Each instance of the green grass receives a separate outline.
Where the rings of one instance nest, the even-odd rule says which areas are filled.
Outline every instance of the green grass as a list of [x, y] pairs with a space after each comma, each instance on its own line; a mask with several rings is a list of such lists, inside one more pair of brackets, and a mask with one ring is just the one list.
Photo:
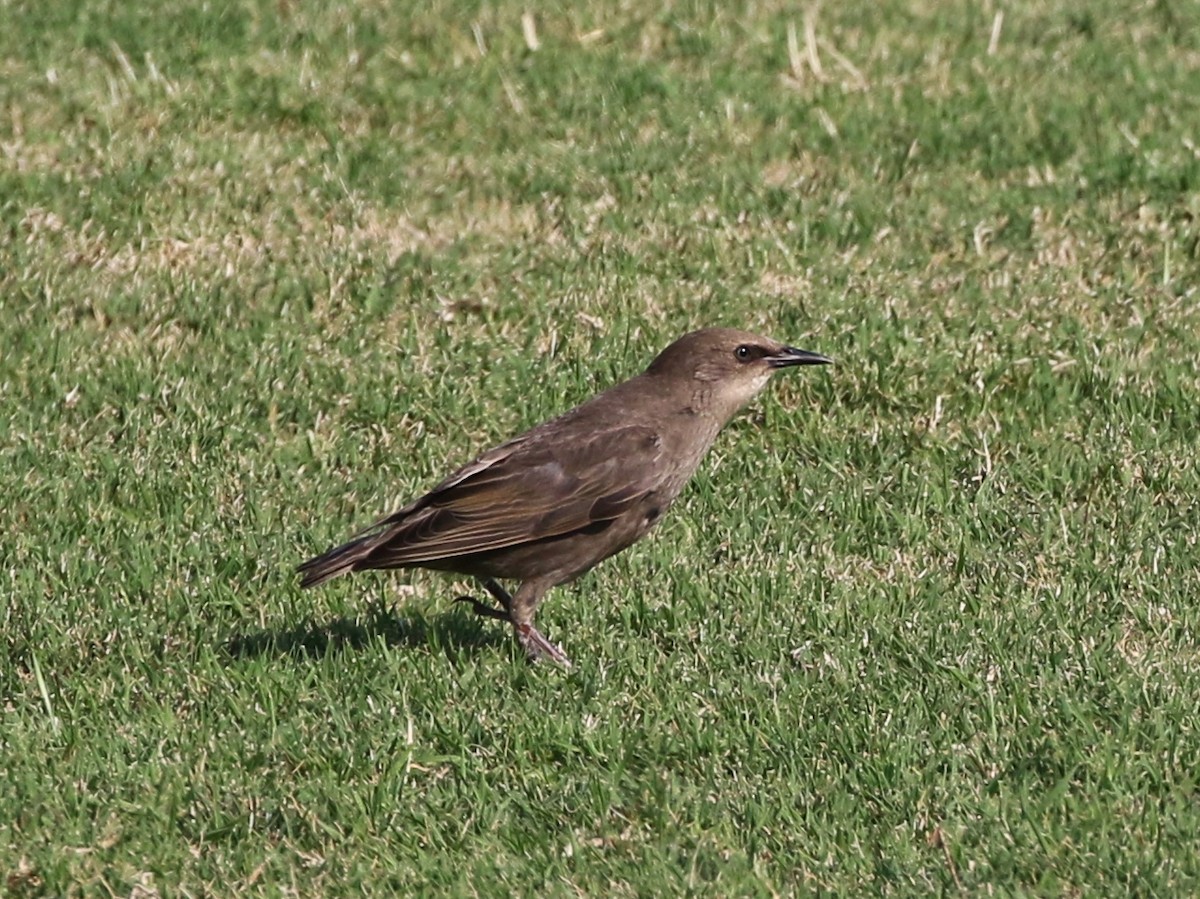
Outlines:
[[[523, 4], [110, 3], [17, 1], [0, 15], [0, 492], [0, 869], [8, 895], [724, 895], [862, 894], [1193, 895], [1200, 887], [1200, 546], [1200, 292], [1200, 11], [1186, 2], [825, 4], [814, 17], [785, 4], [578, 4], [535, 15], [537, 50], [522, 35]], [[505, 631], [449, 602], [470, 585], [430, 574], [361, 575], [301, 593], [291, 569], [483, 449], [637, 371], [675, 335], [710, 323], [757, 329], [839, 359], [836, 368], [788, 373], [725, 433], [697, 479], [653, 537], [550, 596], [538, 620], [578, 663], [573, 673], [526, 665]]]

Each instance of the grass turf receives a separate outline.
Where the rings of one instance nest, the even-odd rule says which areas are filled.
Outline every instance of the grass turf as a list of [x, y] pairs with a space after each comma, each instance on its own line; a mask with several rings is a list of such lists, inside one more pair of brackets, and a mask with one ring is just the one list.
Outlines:
[[[6, 3], [0, 38], [0, 502], [7, 513], [0, 578], [0, 868], [10, 895], [663, 894], [1194, 893], [1200, 880], [1197, 477], [1200, 232], [1200, 15], [1188, 3], [920, 3], [867, 9], [676, 3], [648, 12], [596, 2], [529, 15], [521, 4], [170, 3]], [[526, 665], [504, 631], [448, 602], [470, 585], [428, 574], [366, 575], [300, 593], [290, 567], [435, 481], [450, 465], [634, 372], [680, 332], [709, 323], [754, 328], [838, 358], [836, 369], [790, 372], [723, 436], [697, 480], [652, 538], [549, 597], [538, 620], [578, 663], [572, 674]]]

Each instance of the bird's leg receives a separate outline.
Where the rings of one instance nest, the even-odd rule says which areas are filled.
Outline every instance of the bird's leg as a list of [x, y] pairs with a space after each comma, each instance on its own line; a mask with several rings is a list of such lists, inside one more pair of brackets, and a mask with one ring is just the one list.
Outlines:
[[484, 587], [503, 608], [506, 614], [510, 611], [513, 603], [513, 598], [506, 589], [493, 578], [486, 578], [481, 582]]
[[531, 661], [535, 662], [544, 658], [552, 661], [567, 669], [572, 668], [572, 663], [562, 650], [546, 638], [530, 623], [514, 623], [514, 628], [519, 642]]
[[510, 611], [513, 600], [510, 594], [493, 578], [481, 579], [481, 584], [497, 601], [501, 605], [502, 609], [492, 607], [471, 596], [461, 596], [456, 598], [456, 602], [466, 602], [471, 604], [474, 612], [482, 617], [487, 617], [510, 622]]
[[509, 615], [517, 639], [531, 661], [548, 659], [568, 669], [572, 667], [570, 660], [561, 649], [544, 637], [533, 625], [534, 612], [546, 588], [532, 581], [524, 582], [509, 605]]
[[533, 625], [533, 616], [537, 605], [545, 591], [545, 587], [532, 582], [523, 583], [515, 598], [493, 578], [481, 579], [482, 585], [503, 609], [492, 607], [472, 596], [460, 596], [455, 601], [469, 603], [477, 615], [511, 622], [518, 640], [531, 661], [548, 659], [568, 669], [572, 667], [569, 659], [562, 650], [545, 638]]

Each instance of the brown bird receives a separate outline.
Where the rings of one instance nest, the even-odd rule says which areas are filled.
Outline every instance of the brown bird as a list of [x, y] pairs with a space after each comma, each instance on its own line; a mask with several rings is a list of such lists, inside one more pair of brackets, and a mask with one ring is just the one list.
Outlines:
[[[533, 626], [535, 610], [548, 589], [573, 580], [645, 535], [657, 523], [690, 478], [722, 427], [765, 386], [775, 369], [832, 362], [829, 358], [739, 330], [712, 328], [688, 333], [663, 350], [643, 373], [605, 391], [573, 409], [485, 453], [450, 475], [426, 494], [369, 527], [354, 539], [298, 566], [302, 587], [311, 587], [348, 572], [367, 569], [424, 568], [476, 576], [503, 609], [464, 596], [478, 614], [508, 621], [530, 659], [548, 658], [569, 668], [568, 657]], [[516, 595], [509, 595], [497, 579], [518, 580]]]

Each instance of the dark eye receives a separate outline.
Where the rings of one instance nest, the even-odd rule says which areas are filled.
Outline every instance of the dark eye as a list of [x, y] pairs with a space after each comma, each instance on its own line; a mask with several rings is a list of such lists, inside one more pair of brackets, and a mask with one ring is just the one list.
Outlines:
[[748, 345], [741, 345], [736, 348], [734, 355], [739, 362], [749, 362], [753, 357], [753, 349]]

